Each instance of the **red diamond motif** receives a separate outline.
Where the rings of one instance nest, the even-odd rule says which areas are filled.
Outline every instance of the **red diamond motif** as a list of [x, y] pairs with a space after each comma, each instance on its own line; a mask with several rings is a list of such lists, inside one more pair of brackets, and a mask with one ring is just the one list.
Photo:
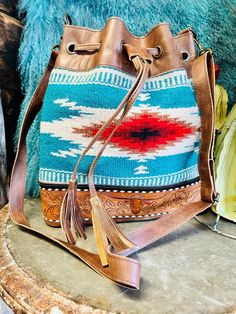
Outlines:
[[[198, 129], [198, 128], [182, 121], [178, 119], [172, 118], [167, 115], [158, 115], [157, 113], [153, 113], [141, 112], [143, 113], [134, 114], [126, 119], [118, 128], [109, 143], [121, 150], [122, 150], [143, 155], [148, 152], [152, 152], [158, 150], [163, 150], [170, 146], [174, 146], [176, 142], [180, 142], [185, 138], [195, 133]], [[93, 137], [103, 124], [102, 122], [89, 126], [85, 126], [81, 128], [74, 128], [74, 132], [82, 135], [85, 137]], [[104, 131], [101, 136], [100, 141], [104, 143], [114, 128], [114, 123]]]

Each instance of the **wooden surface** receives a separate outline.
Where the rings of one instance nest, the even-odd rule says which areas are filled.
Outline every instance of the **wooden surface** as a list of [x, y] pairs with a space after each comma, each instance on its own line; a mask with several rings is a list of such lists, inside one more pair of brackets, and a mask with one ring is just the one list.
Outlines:
[[[114, 284], [98, 275], [75, 257], [56, 245], [19, 228], [8, 220], [6, 207], [0, 214], [0, 289], [4, 299], [11, 307], [18, 309], [18, 313], [48, 313], [52, 314], [83, 313], [90, 313], [171, 314], [207, 313], [211, 314], [236, 313], [236, 261], [235, 257], [236, 241], [218, 235], [192, 220], [181, 228], [134, 256], [142, 263], [141, 282], [140, 291], [132, 291], [115, 286]], [[54, 235], [63, 237], [60, 229], [48, 227], [43, 223], [40, 200], [27, 200], [25, 208], [31, 223], [39, 229]], [[87, 227], [88, 240], [80, 242], [79, 246], [94, 249], [91, 227]], [[222, 220], [221, 227], [229, 233], [235, 233], [235, 225]], [[200, 216], [201, 220], [212, 223], [215, 217], [211, 212]], [[135, 228], [142, 223], [119, 224], [126, 231]]]

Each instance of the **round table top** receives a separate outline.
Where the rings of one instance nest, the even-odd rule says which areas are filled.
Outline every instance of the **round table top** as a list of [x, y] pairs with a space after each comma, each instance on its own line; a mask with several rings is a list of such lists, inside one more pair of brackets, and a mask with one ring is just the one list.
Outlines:
[[[77, 258], [60, 247], [49, 241], [14, 225], [8, 218], [6, 206], [0, 213], [0, 294], [11, 307], [24, 313], [50, 313], [54, 314], [69, 313], [146, 313], [150, 314], [155, 313], [236, 313], [236, 260], [235, 255], [236, 241], [216, 234], [198, 223], [194, 219], [177, 230], [149, 247], [134, 255], [142, 264], [140, 291], [133, 291], [116, 286], [111, 282], [101, 277]], [[42, 219], [40, 200], [27, 200], [25, 205], [27, 215], [31, 223], [39, 229], [57, 236], [63, 237], [60, 229], [46, 226]], [[91, 227], [87, 227], [88, 240], [78, 244], [89, 249], [94, 248]], [[221, 227], [229, 233], [235, 233], [235, 224], [225, 221], [220, 221]], [[198, 218], [212, 224], [215, 219], [215, 215], [208, 211]], [[140, 223], [120, 224], [124, 231], [135, 229]]]

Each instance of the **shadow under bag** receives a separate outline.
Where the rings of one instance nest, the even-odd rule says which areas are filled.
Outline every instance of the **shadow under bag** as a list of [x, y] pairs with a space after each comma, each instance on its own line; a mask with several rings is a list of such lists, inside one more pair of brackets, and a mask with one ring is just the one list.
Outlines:
[[[61, 226], [66, 236], [65, 241], [46, 234], [44, 236], [60, 244], [82, 260], [101, 275], [110, 279], [117, 284], [134, 289], [138, 289], [140, 280], [140, 263], [128, 256], [166, 235], [199, 213], [212, 206], [219, 196], [215, 191], [213, 154], [214, 132], [214, 110], [213, 99], [215, 79], [213, 58], [210, 50], [202, 48], [191, 29], [184, 30], [177, 37], [173, 37], [167, 23], [157, 25], [143, 37], [136, 37], [129, 32], [124, 22], [118, 18], [114, 17], [109, 19], [103, 29], [95, 30], [66, 24], [59, 52], [53, 50], [48, 66], [32, 98], [24, 117], [19, 138], [18, 149], [11, 180], [9, 209], [11, 217], [15, 223], [39, 234], [41, 233], [30, 226], [23, 212], [25, 189], [27, 156], [26, 147], [26, 137], [29, 129], [37, 114], [41, 109], [40, 142], [40, 166], [39, 175], [44, 221], [50, 226]], [[92, 224], [98, 253], [94, 253], [80, 248], [77, 236], [86, 239], [85, 224]], [[121, 231], [117, 222], [132, 221], [153, 220], [126, 235]], [[196, 51], [195, 44], [199, 47], [199, 57]]]

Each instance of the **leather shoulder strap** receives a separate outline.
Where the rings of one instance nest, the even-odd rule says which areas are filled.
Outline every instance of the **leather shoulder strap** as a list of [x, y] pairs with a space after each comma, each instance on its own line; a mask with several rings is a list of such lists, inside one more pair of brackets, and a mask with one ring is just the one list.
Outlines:
[[12, 219], [16, 222], [25, 225], [29, 225], [23, 213], [23, 207], [25, 191], [26, 181], [26, 170], [27, 156], [26, 139], [29, 129], [38, 113], [42, 107], [43, 100], [46, 90], [51, 72], [54, 66], [58, 53], [54, 50], [53, 50], [46, 69], [32, 97], [24, 116], [21, 127], [19, 137], [16, 156], [11, 176], [11, 181], [9, 194], [9, 198], [10, 212]]
[[215, 200], [216, 196], [215, 186], [214, 165], [213, 157], [214, 141], [215, 131], [214, 124], [215, 120], [214, 113], [214, 88], [215, 84], [214, 61], [211, 53], [208, 51], [202, 55], [195, 60], [192, 65], [192, 73], [193, 85], [195, 90], [195, 94], [199, 108], [201, 117], [201, 143], [199, 151], [199, 165], [198, 165], [201, 182], [201, 196], [202, 200], [212, 202]]
[[[204, 137], [201, 149], [206, 149], [206, 154], [202, 153], [200, 160], [200, 173], [202, 181], [207, 180], [211, 183], [211, 187], [205, 184], [202, 194], [207, 199], [192, 203], [187, 206], [177, 209], [171, 213], [159, 219], [145, 225], [126, 236], [137, 246], [133, 249], [131, 249], [121, 252], [119, 256], [110, 245], [108, 249], [108, 266], [103, 268], [98, 254], [84, 250], [75, 245], [70, 244], [62, 240], [43, 233], [31, 227], [24, 214], [24, 200], [26, 180], [26, 166], [27, 162], [26, 137], [29, 129], [32, 123], [42, 106], [43, 99], [52, 69], [56, 60], [57, 52], [53, 51], [47, 68], [32, 98], [25, 115], [20, 132], [17, 153], [12, 173], [9, 197], [9, 209], [12, 220], [17, 224], [36, 233], [44, 236], [56, 242], [78, 257], [93, 269], [101, 275], [108, 278], [117, 284], [127, 288], [138, 289], [140, 278], [140, 263], [126, 256], [154, 242], [174, 230], [197, 214], [211, 206], [212, 202], [211, 194], [213, 189], [212, 169], [208, 162], [208, 157], [212, 157], [213, 129], [212, 125], [210, 136]], [[208, 57], [206, 53], [193, 62], [193, 78], [198, 102], [202, 115], [209, 114], [203, 117], [203, 123], [209, 118], [212, 122], [213, 107], [210, 84], [207, 69], [207, 61]], [[207, 127], [204, 123], [203, 130], [208, 135]], [[212, 108], [208, 111], [205, 108]], [[203, 169], [207, 166], [207, 171]]]

